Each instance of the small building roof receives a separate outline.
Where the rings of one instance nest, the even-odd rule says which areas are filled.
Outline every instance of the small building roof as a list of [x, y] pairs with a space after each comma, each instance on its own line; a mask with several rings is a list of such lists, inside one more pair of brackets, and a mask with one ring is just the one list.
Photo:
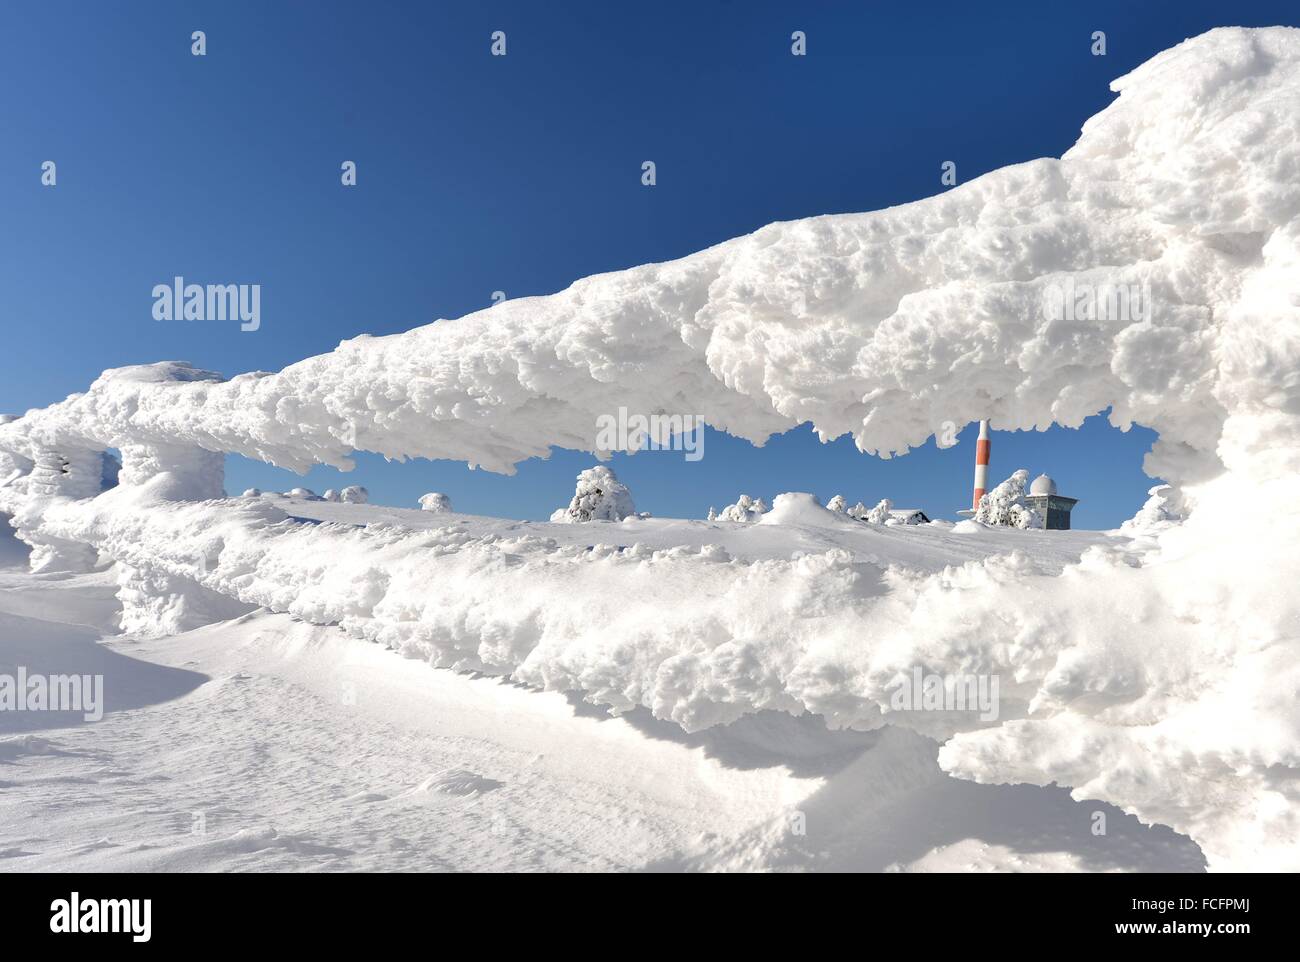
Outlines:
[[1053, 495], [1057, 494], [1057, 486], [1054, 480], [1045, 474], [1042, 474], [1030, 484], [1030, 494], [1037, 495]]

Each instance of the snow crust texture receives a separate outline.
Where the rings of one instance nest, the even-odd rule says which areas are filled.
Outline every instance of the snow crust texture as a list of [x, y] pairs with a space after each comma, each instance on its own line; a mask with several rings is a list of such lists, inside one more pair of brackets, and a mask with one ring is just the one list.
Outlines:
[[[56, 559], [87, 545], [129, 567], [132, 591], [162, 575], [244, 603], [286, 612], [455, 667], [478, 667], [623, 710], [639, 705], [692, 730], [760, 711], [815, 712], [841, 727], [905, 726], [942, 740], [941, 766], [975, 782], [1057, 783], [1193, 837], [1214, 869], [1300, 869], [1300, 556], [1300, 88], [1300, 30], [1223, 28], [1182, 43], [1113, 83], [1118, 99], [1088, 122], [1067, 154], [998, 170], [931, 199], [878, 212], [782, 222], [677, 261], [586, 278], [554, 296], [508, 300], [485, 311], [385, 338], [360, 337], [278, 372], [221, 377], [176, 362], [107, 371], [83, 394], [0, 425], [0, 503], [24, 539]], [[745, 562], [716, 547], [644, 550], [634, 543], [568, 548], [542, 537], [485, 538], [452, 524], [431, 532], [300, 523], [261, 499], [207, 501], [218, 489], [198, 452], [235, 452], [301, 470], [318, 461], [348, 468], [352, 451], [456, 459], [501, 472], [556, 445], [595, 452], [598, 419], [617, 410], [688, 411], [754, 443], [807, 420], [827, 439], [851, 432], [861, 450], [891, 456], [923, 442], [944, 424], [989, 418], [996, 429], [1073, 426], [1108, 407], [1113, 424], [1145, 423], [1161, 434], [1145, 469], [1170, 485], [1129, 529], [1057, 574], [1020, 551], [931, 573], [831, 552]], [[942, 675], [995, 675], [1002, 681], [1000, 714], [889, 711], [891, 689], [917, 667]], [[861, 523], [806, 496], [784, 495], [757, 523], [796, 531]], [[569, 511], [617, 520], [633, 512], [587, 471]], [[109, 447], [123, 450], [122, 485], [91, 498], [92, 456]]]

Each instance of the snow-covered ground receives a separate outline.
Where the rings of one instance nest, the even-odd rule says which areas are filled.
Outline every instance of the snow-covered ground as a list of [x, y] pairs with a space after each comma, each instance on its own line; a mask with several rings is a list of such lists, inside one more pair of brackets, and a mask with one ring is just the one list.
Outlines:
[[[537, 691], [496, 678], [444, 670], [350, 638], [340, 630], [261, 612], [171, 637], [142, 639], [112, 633], [115, 583], [106, 573], [44, 577], [10, 566], [0, 569], [0, 669], [22, 663], [32, 670], [104, 673], [108, 708], [101, 722], [0, 713], [0, 870], [579, 870], [583, 869], [1140, 870], [1196, 871], [1205, 863], [1195, 844], [1165, 828], [1149, 828], [1106, 804], [1073, 802], [1063, 788], [976, 785], [946, 776], [935, 763], [937, 742], [899, 729], [870, 732], [829, 731], [823, 719], [769, 711], [692, 735], [639, 709], [615, 718], [573, 696]], [[1097, 811], [1107, 813], [1107, 835], [1091, 834]]]
[[951, 522], [914, 526], [869, 525], [821, 511], [806, 511], [802, 517], [782, 524], [737, 524], [732, 522], [652, 518], [577, 525], [518, 521], [470, 515], [441, 514], [377, 505], [350, 505], [271, 494], [263, 497], [292, 517], [354, 525], [389, 523], [416, 530], [433, 530], [449, 526], [473, 535], [503, 538], [540, 537], [554, 541], [557, 546], [582, 547], [597, 545], [628, 548], [635, 544], [651, 550], [718, 545], [732, 557], [747, 561], [787, 559], [797, 552], [812, 554], [841, 548], [858, 560], [883, 564], [894, 563], [929, 572], [1018, 550], [1028, 550], [1044, 570], [1060, 571], [1067, 564], [1076, 563], [1086, 547], [1114, 543], [1115, 535], [1094, 531], [1044, 532], [984, 530], [978, 538], [955, 532]]

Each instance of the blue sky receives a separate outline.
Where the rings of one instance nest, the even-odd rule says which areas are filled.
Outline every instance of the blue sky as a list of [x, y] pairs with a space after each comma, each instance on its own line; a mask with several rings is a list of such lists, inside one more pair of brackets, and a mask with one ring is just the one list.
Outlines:
[[[1083, 121], [1112, 100], [1107, 83], [1163, 48], [1218, 24], [1300, 24], [1295, 3], [881, 4], [849, 3], [586, 3], [76, 2], [7, 3], [0, 14], [0, 76], [6, 132], [0, 151], [0, 281], [3, 285], [0, 411], [20, 412], [82, 390], [105, 367], [176, 358], [225, 373], [277, 369], [359, 333], [387, 334], [488, 306], [493, 290], [516, 296], [553, 292], [588, 274], [678, 257], [777, 220], [890, 206], [939, 192], [939, 163], [953, 159], [963, 181], [1006, 164], [1064, 152]], [[644, 511], [690, 517], [748, 494], [804, 490], [873, 502], [883, 496], [947, 517], [969, 501], [973, 436], [945, 452], [930, 446], [889, 462], [858, 454], [848, 439], [822, 446], [805, 426], [758, 449], [710, 431], [703, 460], [687, 463], [679, 452], [647, 452], [613, 461]], [[232, 458], [226, 487], [366, 484], [375, 500], [407, 505], [426, 490], [449, 492], [459, 510], [538, 518], [566, 501], [590, 456], [560, 452], [504, 478], [445, 462], [390, 464], [364, 455], [350, 476], [319, 468], [306, 479]], [[992, 474], [999, 479], [1018, 466], [1053, 474], [1063, 492], [1080, 498], [1076, 527], [1110, 527], [1134, 512], [1152, 482], [1139, 468], [1154, 435], [1140, 428], [1123, 435], [1094, 418], [1081, 432], [995, 433]], [[246, 333], [230, 322], [153, 321], [151, 289], [178, 274], [199, 282], [261, 284], [262, 328]], [[341, 161], [358, 163], [358, 187], [340, 187]], [[507, 31], [508, 56], [489, 56], [490, 33]], [[791, 57], [789, 35], [807, 33], [808, 57]], [[658, 186], [641, 186], [640, 163], [657, 162]], [[40, 164], [58, 163], [57, 187], [40, 185]], [[191, 31], [207, 32], [207, 56], [191, 56]], [[1092, 31], [1107, 32], [1107, 56], [1090, 55]]]

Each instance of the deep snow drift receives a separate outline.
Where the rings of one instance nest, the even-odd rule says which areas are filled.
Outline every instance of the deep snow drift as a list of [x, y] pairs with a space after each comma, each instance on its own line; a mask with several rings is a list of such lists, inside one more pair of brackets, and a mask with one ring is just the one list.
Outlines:
[[[0, 871], [247, 871], [625, 870], [649, 867], [898, 870], [1199, 870], [1204, 863], [1194, 844], [1164, 828], [1149, 829], [1105, 805], [1072, 802], [1063, 789], [977, 785], [945, 776], [934, 763], [934, 742], [897, 729], [868, 733], [829, 730], [819, 719], [771, 712], [691, 735], [641, 709], [613, 719], [571, 695], [540, 693], [501, 680], [435, 670], [327, 629], [265, 612], [162, 639], [96, 638], [112, 614], [112, 581], [99, 574], [60, 579], [5, 570], [0, 553], [0, 664], [21, 662], [36, 670], [93, 670], [104, 673], [107, 710], [101, 722], [61, 719], [38, 733], [6, 727], [20, 715], [0, 713]], [[1107, 812], [1108, 834], [1097, 838], [1088, 829], [1096, 809]]]
[[[588, 278], [551, 297], [522, 299], [389, 338], [361, 337], [277, 373], [220, 378], [177, 364], [107, 371], [85, 394], [0, 426], [0, 445], [17, 460], [56, 450], [121, 448], [128, 484], [93, 499], [46, 496], [23, 485], [0, 488], [0, 504], [52, 553], [87, 543], [128, 566], [424, 654], [440, 665], [481, 666], [622, 709], [640, 706], [693, 730], [765, 709], [818, 712], [836, 727], [911, 726], [944, 741], [940, 764], [971, 781], [1057, 783], [1191, 835], [1215, 868], [1300, 868], [1299, 602], [1300, 456], [1300, 30], [1217, 29], [1157, 56], [1113, 84], [1121, 96], [1093, 119], [1068, 153], [996, 171], [937, 197], [879, 212], [776, 224], [678, 261]], [[1009, 548], [938, 572], [833, 548], [799, 556], [793, 545], [859, 521], [799, 502], [744, 528], [789, 530], [784, 557], [746, 558], [719, 546], [638, 548], [639, 518], [609, 525], [580, 547], [543, 535], [504, 539], [449, 522], [435, 531], [335, 528], [293, 521], [272, 503], [181, 504], [167, 499], [208, 497], [175, 446], [235, 452], [301, 469], [316, 461], [347, 466], [352, 450], [459, 459], [499, 471], [557, 445], [594, 452], [599, 415], [619, 410], [702, 412], [710, 424], [755, 441], [807, 420], [828, 438], [851, 431], [863, 451], [903, 452], [950, 423], [990, 417], [994, 429], [1070, 424], [1110, 407], [1114, 424], [1145, 423], [1161, 433], [1146, 470], [1174, 486], [1143, 522], [1059, 568]], [[915, 669], [1000, 676], [1001, 717], [889, 711], [889, 688]], [[1120, 311], [1093, 308], [1075, 292], [1137, 290]], [[994, 537], [975, 524], [955, 539]]]

